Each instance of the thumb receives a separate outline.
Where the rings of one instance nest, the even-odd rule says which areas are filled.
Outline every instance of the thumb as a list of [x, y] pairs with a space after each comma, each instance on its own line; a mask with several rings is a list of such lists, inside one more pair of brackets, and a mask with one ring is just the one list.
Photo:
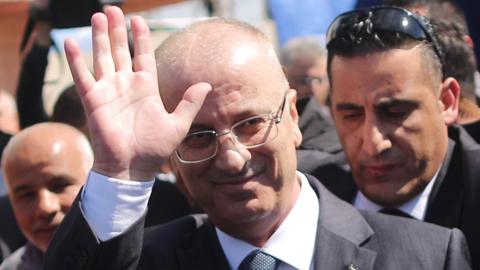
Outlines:
[[212, 86], [208, 83], [202, 82], [203, 83], [198, 83], [191, 86], [186, 90], [181, 100], [178, 104], [173, 113], [180, 121], [190, 126], [201, 107], [208, 93], [212, 90]]

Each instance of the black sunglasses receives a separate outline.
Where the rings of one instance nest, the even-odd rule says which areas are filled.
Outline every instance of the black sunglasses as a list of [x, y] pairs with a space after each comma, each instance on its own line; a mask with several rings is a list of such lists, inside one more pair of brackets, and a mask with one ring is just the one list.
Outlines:
[[404, 34], [415, 40], [425, 40], [431, 44], [443, 67], [443, 54], [440, 48], [437, 40], [427, 19], [402, 8], [391, 6], [377, 6], [369, 8], [351, 11], [341, 14], [334, 19], [327, 31], [327, 49], [332, 41], [338, 38], [349, 36], [352, 32], [361, 22], [368, 23], [367, 30], [371, 32], [380, 31], [398, 33]]

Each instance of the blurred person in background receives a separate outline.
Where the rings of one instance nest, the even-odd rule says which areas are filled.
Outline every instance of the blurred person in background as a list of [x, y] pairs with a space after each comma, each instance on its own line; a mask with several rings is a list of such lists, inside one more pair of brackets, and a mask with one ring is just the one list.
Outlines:
[[[0, 159], [4, 148], [8, 142], [11, 136], [19, 131], [19, 122], [16, 103], [12, 95], [6, 90], [0, 88]], [[2, 174], [0, 172], [0, 196], [6, 194], [6, 188], [4, 183]]]
[[326, 68], [326, 50], [321, 42], [321, 38], [316, 36], [295, 38], [289, 41], [280, 51], [280, 60], [287, 79], [291, 88], [297, 90], [297, 99], [296, 106], [300, 117], [299, 122], [299, 127], [303, 135], [302, 142], [298, 149], [319, 151], [326, 154], [333, 154], [341, 151], [341, 146], [332, 121], [328, 104], [329, 90], [329, 86]]
[[464, 36], [466, 35], [465, 31], [461, 25], [447, 19], [431, 19], [437, 34], [439, 43], [444, 53], [444, 72], [447, 77], [454, 77], [459, 82], [461, 89], [461, 97], [459, 103], [459, 114], [456, 123], [463, 126], [470, 136], [478, 142], [480, 141], [480, 110], [477, 104], [477, 100], [475, 92], [475, 84], [476, 62], [474, 52], [471, 46], [465, 41]]
[[85, 180], [93, 161], [93, 154], [88, 141], [84, 135], [76, 129], [68, 125], [57, 123], [40, 123], [23, 130], [12, 138], [6, 148], [2, 160], [2, 166], [16, 220], [20, 226], [21, 230], [28, 240], [27, 244], [10, 255], [0, 266], [0, 270], [25, 270], [42, 269], [43, 256], [53, 235], [72, 203]]

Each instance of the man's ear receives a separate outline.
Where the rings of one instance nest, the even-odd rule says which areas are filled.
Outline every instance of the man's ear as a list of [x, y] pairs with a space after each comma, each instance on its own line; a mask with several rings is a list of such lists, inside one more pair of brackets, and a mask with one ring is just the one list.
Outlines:
[[290, 89], [287, 95], [287, 99], [290, 116], [292, 120], [293, 128], [293, 132], [294, 140], [296, 147], [300, 146], [300, 145], [302, 141], [302, 135], [298, 125], [299, 119], [298, 110], [297, 112], [296, 104], [297, 98], [297, 94], [296, 90], [292, 89]]
[[461, 91], [460, 86], [456, 79], [449, 77], [442, 82], [441, 89], [440, 98], [439, 102], [441, 103], [442, 107], [442, 115], [446, 125], [450, 125], [456, 122], [458, 116], [460, 95]]

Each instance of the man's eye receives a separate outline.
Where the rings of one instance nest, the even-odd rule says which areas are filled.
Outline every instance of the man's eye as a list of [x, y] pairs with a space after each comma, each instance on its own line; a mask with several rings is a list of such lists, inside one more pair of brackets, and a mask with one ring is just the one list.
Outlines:
[[214, 132], [195, 132], [188, 135], [187, 136], [183, 142], [184, 145], [190, 148], [199, 148], [208, 146], [212, 143], [213, 143], [216, 137]]
[[37, 194], [33, 191], [25, 191], [18, 193], [14, 195], [15, 200], [24, 200], [24, 201], [33, 199], [36, 195]]
[[58, 193], [56, 194], [63, 192], [69, 185], [70, 184], [63, 183], [59, 183], [55, 185], [54, 185], [49, 188], [50, 191], [54, 193]]
[[388, 111], [387, 110], [386, 115], [390, 117], [397, 118], [404, 117], [407, 113], [404, 111]]
[[403, 108], [388, 108], [381, 111], [381, 115], [384, 115], [385, 117], [392, 118], [403, 118], [407, 116], [410, 112], [411, 111], [407, 109], [402, 107]]
[[268, 124], [268, 117], [264, 116], [266, 117], [257, 117], [249, 119], [246, 120], [237, 125], [234, 129], [234, 133], [237, 135], [243, 135], [254, 134], [263, 128]]
[[266, 121], [267, 120], [261, 117], [259, 117], [257, 118], [250, 119], [244, 122], [242, 126], [257, 126], [265, 123]]
[[355, 120], [361, 117], [362, 117], [363, 114], [360, 112], [351, 112], [347, 113], [344, 113], [342, 116], [343, 119], [346, 120]]

